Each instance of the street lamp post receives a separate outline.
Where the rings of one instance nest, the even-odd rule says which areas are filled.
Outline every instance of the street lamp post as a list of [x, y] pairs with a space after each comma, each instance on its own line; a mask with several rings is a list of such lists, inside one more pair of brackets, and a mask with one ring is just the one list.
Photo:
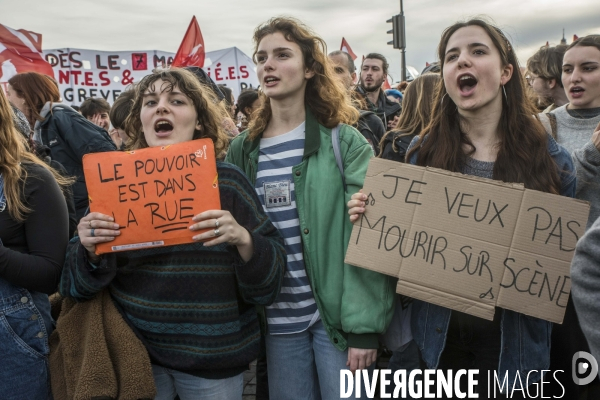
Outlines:
[[393, 34], [393, 40], [387, 43], [392, 46], [396, 49], [400, 49], [402, 53], [402, 80], [405, 81], [407, 80], [407, 74], [405, 56], [406, 41], [405, 34], [405, 20], [403, 10], [403, 0], [400, 0], [400, 14], [394, 16], [387, 21], [388, 23], [392, 23], [392, 30], [387, 32]]
[[402, 57], [402, 81], [406, 81], [407, 80], [406, 59], [406, 55], [405, 51], [406, 47], [405, 28], [403, 6], [403, 0], [400, 0], [400, 17], [403, 23], [402, 22], [402, 27], [403, 45], [401, 49]]

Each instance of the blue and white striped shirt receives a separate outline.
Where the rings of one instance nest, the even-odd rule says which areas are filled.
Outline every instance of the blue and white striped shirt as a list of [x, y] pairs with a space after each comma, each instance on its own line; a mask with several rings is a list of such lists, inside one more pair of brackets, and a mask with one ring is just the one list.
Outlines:
[[255, 188], [265, 211], [284, 238], [287, 259], [286, 270], [281, 291], [274, 303], [266, 308], [266, 314], [269, 334], [288, 334], [302, 332], [319, 320], [319, 314], [305, 269], [298, 212], [296, 206], [294, 183], [292, 175], [292, 167], [301, 163], [303, 158], [305, 135], [305, 124], [304, 123], [288, 133], [271, 138], [265, 138], [261, 139]]

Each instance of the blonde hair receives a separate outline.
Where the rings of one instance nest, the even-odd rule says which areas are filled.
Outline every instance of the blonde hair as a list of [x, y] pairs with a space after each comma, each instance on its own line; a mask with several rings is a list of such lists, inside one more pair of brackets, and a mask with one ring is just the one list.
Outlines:
[[[325, 42], [300, 21], [287, 17], [277, 17], [270, 20], [256, 28], [253, 38], [255, 47], [253, 58], [256, 64], [256, 55], [260, 42], [265, 36], [279, 32], [284, 36], [286, 40], [297, 44], [300, 48], [303, 55], [304, 66], [315, 73], [307, 82], [304, 102], [320, 124], [330, 129], [341, 123], [352, 125], [358, 120], [359, 112], [352, 106], [349, 94], [341, 82], [336, 76], [327, 54]], [[272, 115], [270, 100], [262, 93], [263, 99], [262, 105], [248, 125], [249, 133], [248, 139], [251, 140], [259, 136], [265, 129]]]
[[202, 128], [194, 132], [193, 139], [210, 138], [213, 142], [217, 158], [222, 158], [228, 147], [228, 139], [223, 127], [223, 121], [226, 117], [224, 108], [217, 105], [217, 101], [211, 89], [200, 82], [192, 72], [178, 68], [156, 71], [144, 77], [135, 87], [135, 98], [129, 115], [125, 121], [125, 130], [130, 139], [128, 148], [137, 149], [149, 147], [144, 136], [140, 116], [144, 94], [158, 80], [163, 80], [169, 84], [162, 91], [171, 91], [176, 87], [186, 96], [191, 99], [199, 122]]
[[[399, 136], [419, 135], [431, 120], [433, 104], [437, 89], [437, 85], [443, 84], [440, 74], [428, 73], [418, 77], [407, 86], [402, 102], [402, 110], [397, 124], [394, 130], [388, 131], [381, 140], [382, 146], [388, 135], [394, 135], [400, 132]], [[395, 152], [399, 152], [395, 140], [392, 140], [392, 147]], [[380, 157], [383, 152], [383, 146], [380, 150]]]
[[12, 108], [9, 103], [2, 90], [0, 90], [0, 172], [4, 180], [4, 191], [10, 216], [16, 221], [21, 222], [25, 220], [27, 214], [32, 211], [24, 202], [24, 184], [28, 177], [27, 170], [23, 167], [22, 163], [36, 164], [50, 171], [63, 191], [68, 190], [74, 179], [61, 176], [57, 171], [47, 165], [27, 150], [26, 139], [15, 129]]

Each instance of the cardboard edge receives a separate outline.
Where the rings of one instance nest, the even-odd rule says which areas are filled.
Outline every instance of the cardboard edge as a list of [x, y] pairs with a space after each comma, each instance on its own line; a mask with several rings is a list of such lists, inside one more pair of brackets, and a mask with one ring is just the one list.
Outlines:
[[[527, 312], [529, 308], [526, 310], [520, 309], [522, 310], [515, 310], [514, 308], [505, 306], [497, 306], [503, 309], [512, 311], [518, 313], [522, 314], [529, 317], [538, 319], [550, 322], [557, 324], [562, 325], [566, 311], [566, 307], [564, 312], [561, 314], [561, 318], [541, 318], [533, 315]], [[567, 301], [568, 300], [570, 299], [570, 293], [569, 293]]]
[[[399, 280], [397, 285], [396, 292], [403, 295], [453, 310], [469, 314], [490, 321], [494, 319], [495, 309], [495, 305], [488, 305], [462, 297], [443, 292], [430, 288], [415, 284], [409, 281], [403, 281]], [[458, 304], [466, 305], [467, 308], [460, 308]], [[446, 305], [441, 306], [442, 303]]]

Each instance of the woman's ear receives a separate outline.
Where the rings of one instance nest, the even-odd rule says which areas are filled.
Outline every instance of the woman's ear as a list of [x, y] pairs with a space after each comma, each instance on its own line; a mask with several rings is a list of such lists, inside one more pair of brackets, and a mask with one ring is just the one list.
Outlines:
[[501, 78], [501, 85], [504, 86], [511, 78], [514, 71], [513, 70], [513, 66], [512, 64], [508, 64], [503, 68]]
[[196, 130], [201, 131], [202, 131], [202, 126], [198, 120], [197, 123], [195, 127]]
[[315, 74], [315, 72], [313, 68], [306, 67], [305, 70], [305, 79], [308, 80], [312, 78]]

